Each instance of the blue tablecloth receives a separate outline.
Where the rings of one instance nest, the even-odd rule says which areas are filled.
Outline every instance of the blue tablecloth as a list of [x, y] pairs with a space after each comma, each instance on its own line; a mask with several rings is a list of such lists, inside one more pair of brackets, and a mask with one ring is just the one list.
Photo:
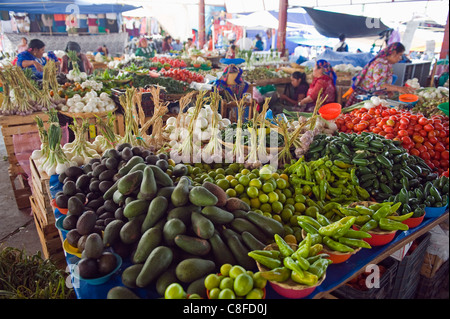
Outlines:
[[[419, 226], [409, 230], [397, 233], [393, 241], [386, 245], [382, 246], [376, 246], [371, 249], [363, 249], [356, 254], [350, 257], [346, 262], [338, 264], [331, 264], [327, 270], [324, 282], [310, 295], [306, 298], [314, 298], [318, 293], [331, 290], [343, 283], [347, 281], [375, 258], [389, 249], [393, 245], [407, 237], [432, 223], [437, 218], [426, 218]], [[101, 285], [91, 285], [83, 281], [78, 282], [72, 278], [75, 292], [79, 299], [105, 299], [109, 290], [116, 286], [123, 286], [121, 279], [121, 272], [133, 263], [128, 259], [124, 259], [121, 267], [117, 273], [113, 275], [109, 281]], [[156, 291], [154, 284], [152, 287], [146, 288], [135, 289], [134, 292], [142, 298], [155, 299], [160, 297]], [[55, 175], [50, 178], [50, 191], [53, 198], [58, 191], [62, 190], [62, 184], [58, 182], [58, 177]], [[284, 297], [276, 293], [269, 284], [266, 287], [266, 299], [284, 299]], [[70, 254], [66, 254], [66, 260], [68, 265], [73, 265], [80, 259]], [[56, 209], [55, 214], [56, 220], [63, 215]], [[65, 240], [65, 235], [63, 232], [63, 237]]]

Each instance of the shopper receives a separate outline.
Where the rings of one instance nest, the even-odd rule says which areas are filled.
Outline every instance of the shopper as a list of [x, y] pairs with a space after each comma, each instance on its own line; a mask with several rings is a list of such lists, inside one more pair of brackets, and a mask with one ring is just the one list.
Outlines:
[[175, 51], [182, 51], [183, 47], [183, 45], [180, 41], [180, 39], [176, 39], [174, 43], [172, 44], [174, 52]]
[[[66, 46], [65, 51], [67, 53], [70, 51], [75, 51], [79, 60], [78, 62], [79, 70], [88, 74], [92, 74], [93, 70], [93, 67], [89, 60], [85, 54], [81, 52], [81, 48], [79, 44], [77, 42], [69, 41]], [[61, 66], [61, 73], [67, 74], [73, 68], [72, 63], [69, 58], [67, 54], [66, 54], [62, 57]]]
[[344, 41], [346, 40], [346, 36], [343, 34], [339, 35], [339, 37], [340, 42], [335, 46], [335, 51], [338, 52], [347, 52], [349, 51], [348, 44]]
[[16, 49], [17, 54], [18, 54], [27, 50], [28, 48], [28, 40], [24, 37], [21, 38], [21, 42], [17, 47], [17, 51]]
[[232, 44], [234, 45], [230, 45], [226, 53], [226, 54], [225, 58], [230, 59], [235, 59], [236, 53], [236, 45]]
[[347, 107], [361, 101], [357, 99], [357, 94], [374, 93], [377, 91], [398, 92], [402, 94], [414, 92], [412, 88], [392, 85], [393, 75], [393, 65], [399, 62], [402, 58], [405, 49], [404, 45], [399, 42], [395, 42], [379, 52], [353, 79], [351, 91], [352, 92], [346, 104]]
[[162, 51], [163, 53], [167, 53], [173, 50], [172, 44], [172, 37], [170, 36], [166, 36], [163, 41], [162, 47]]
[[255, 37], [256, 38], [256, 42], [253, 48], [254, 51], [263, 51], [264, 49], [264, 45], [261, 37], [258, 33]]
[[302, 72], [297, 71], [293, 72], [290, 78], [291, 82], [287, 84], [282, 95], [281, 93], [276, 100], [274, 98], [274, 102], [270, 103], [270, 107], [274, 115], [281, 113], [285, 110], [292, 111], [299, 111], [298, 103], [305, 98], [309, 88], [309, 84], [307, 83], [306, 74]]
[[102, 55], [107, 56], [108, 56], [109, 52], [107, 47], [106, 44], [104, 44], [96, 50], [98, 51], [96, 52], [100, 52]]
[[144, 37], [143, 37], [139, 40], [138, 44], [138, 48], [137, 46], [135, 53], [135, 56], [140, 56], [146, 58], [151, 58], [155, 56], [153, 48], [148, 45], [148, 40]]
[[306, 97], [299, 102], [300, 110], [302, 112], [313, 112], [319, 93], [321, 92], [321, 98], [326, 97], [324, 104], [336, 102], [336, 82], [337, 76], [329, 62], [322, 59], [317, 61], [314, 67], [313, 72], [313, 80], [308, 90]]
[[188, 38], [186, 43], [184, 44], [184, 48], [185, 52], [187, 52], [188, 53], [190, 49], [195, 47], [194, 42], [193, 44], [193, 40], [192, 38]]
[[[43, 68], [46, 64], [48, 60], [44, 57], [45, 49], [45, 43], [38, 39], [32, 39], [29, 43], [27, 50], [22, 52], [18, 54], [17, 59], [17, 65], [23, 69], [28, 68], [32, 70], [34, 75], [37, 79], [42, 79], [43, 73]], [[57, 58], [51, 51], [47, 54], [49, 60], [50, 59], [56, 62], [59, 69], [59, 62]]]

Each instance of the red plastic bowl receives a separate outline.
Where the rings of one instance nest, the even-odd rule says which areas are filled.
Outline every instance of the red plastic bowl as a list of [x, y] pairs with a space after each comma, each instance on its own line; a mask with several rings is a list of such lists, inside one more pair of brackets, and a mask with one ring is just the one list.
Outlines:
[[400, 102], [409, 103], [413, 103], [418, 101], [419, 97], [417, 95], [411, 94], [403, 94], [399, 96], [399, 100]]
[[409, 218], [402, 222], [403, 223], [409, 226], [410, 229], [416, 227], [421, 224], [425, 216], [425, 214], [424, 213], [421, 217], [411, 218]]
[[323, 105], [318, 111], [321, 116], [326, 120], [332, 120], [337, 118], [341, 113], [342, 108], [341, 104], [337, 103], [328, 103], [330, 104]]
[[316, 288], [318, 285], [310, 287], [300, 290], [285, 288], [281, 286], [276, 282], [269, 281], [270, 284], [273, 289], [280, 295], [287, 298], [292, 299], [297, 299], [304, 298], [311, 294]]
[[66, 208], [59, 208], [56, 204], [56, 199], [52, 199], [51, 202], [51, 206], [52, 206], [57, 209], [58, 209], [58, 210], [61, 214], [66, 215], [68, 211], [68, 209]]
[[327, 249], [325, 249], [320, 253], [324, 253], [329, 255], [328, 259], [330, 259], [333, 263], [334, 264], [342, 263], [348, 260], [351, 256], [355, 254], [362, 249], [360, 248], [358, 248], [353, 251], [354, 252], [348, 253], [343, 253], [335, 251], [331, 251]]
[[[395, 236], [397, 231], [386, 231], [378, 230], [374, 231], [368, 231], [368, 233], [373, 237], [369, 238], [364, 238], [363, 240], [370, 244], [372, 246], [381, 246], [386, 244], [390, 242], [394, 239]], [[356, 225], [352, 225], [355, 230], [359, 230], [360, 227]]]

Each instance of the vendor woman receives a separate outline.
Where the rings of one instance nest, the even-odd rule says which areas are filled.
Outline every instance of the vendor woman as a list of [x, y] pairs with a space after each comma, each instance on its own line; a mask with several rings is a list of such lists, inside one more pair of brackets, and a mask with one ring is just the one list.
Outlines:
[[81, 47], [77, 42], [69, 41], [66, 46], [65, 50], [66, 54], [62, 57], [61, 70], [62, 73], [67, 74], [73, 67], [72, 68], [72, 63], [69, 58], [67, 54], [70, 51], [75, 51], [79, 60], [77, 63], [81, 72], [85, 72], [88, 74], [92, 74], [93, 70], [93, 67], [89, 60], [85, 54], [81, 52]]
[[361, 101], [357, 99], [357, 95], [369, 93], [373, 93], [377, 91], [398, 92], [402, 94], [412, 93], [413, 89], [409, 87], [396, 86], [392, 84], [393, 76], [393, 65], [399, 62], [402, 58], [405, 49], [404, 45], [399, 42], [396, 42], [381, 50], [358, 74], [353, 80], [352, 87], [352, 92], [345, 106], [349, 106]]
[[306, 97], [307, 92], [309, 88], [309, 84], [307, 83], [306, 74], [298, 71], [291, 73], [290, 82], [286, 86], [283, 93], [278, 96], [278, 100], [277, 98], [271, 100], [270, 107], [274, 115], [281, 113], [285, 110], [292, 111], [299, 111], [298, 103]]
[[150, 58], [154, 57], [154, 52], [152, 47], [149, 47], [148, 42], [148, 40], [144, 37], [139, 40], [137, 50], [136, 48], [135, 55], [137, 56], [141, 56], [146, 58]]
[[[32, 39], [29, 43], [27, 50], [22, 52], [18, 54], [17, 59], [17, 66], [18, 66], [24, 69], [29, 67], [33, 72], [34, 76], [38, 79], [42, 79], [43, 73], [43, 68], [46, 64], [48, 60], [44, 57], [45, 49], [45, 43], [38, 39]], [[47, 54], [47, 58], [52, 60], [56, 62], [59, 69], [59, 62], [57, 58], [52, 51]]]
[[300, 112], [313, 112], [318, 96], [321, 91], [321, 98], [326, 97], [324, 104], [332, 103], [336, 101], [336, 82], [337, 76], [329, 62], [322, 59], [317, 61], [314, 67], [313, 72], [313, 80], [307, 92], [306, 97], [299, 102]]

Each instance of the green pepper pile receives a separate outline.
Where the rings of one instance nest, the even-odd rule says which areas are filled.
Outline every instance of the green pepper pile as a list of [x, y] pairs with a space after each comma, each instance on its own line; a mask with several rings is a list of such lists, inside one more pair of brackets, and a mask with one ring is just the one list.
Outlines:
[[347, 134], [342, 132], [335, 136], [316, 135], [306, 156], [310, 160], [317, 160], [322, 157], [327, 156], [332, 160], [336, 160], [344, 163], [348, 165], [356, 165], [356, 175], [359, 182], [359, 186], [368, 191], [372, 197], [379, 201], [387, 200], [392, 195], [398, 194], [404, 186], [406, 180], [412, 188], [417, 187], [438, 177], [420, 157], [408, 154], [406, 150], [401, 147], [399, 142], [387, 139], [377, 134], [367, 132]]
[[404, 178], [401, 179], [403, 187], [397, 195], [393, 195], [388, 198], [388, 201], [393, 202], [399, 202], [402, 204], [399, 210], [401, 216], [408, 213], [413, 212], [412, 218], [421, 217], [425, 212], [425, 207], [442, 207], [446, 206], [448, 202], [449, 184], [449, 177], [443, 176], [432, 181], [428, 181], [424, 184], [418, 186], [416, 185], [412, 185], [409, 181]]
[[276, 234], [274, 237], [278, 250], [254, 250], [248, 253], [249, 256], [262, 265], [270, 269], [261, 272], [261, 276], [269, 281], [280, 282], [284, 282], [290, 279], [299, 284], [309, 286], [315, 286], [325, 273], [327, 268], [332, 262], [327, 254], [319, 254], [323, 249], [322, 243], [314, 243], [312, 236], [309, 233], [299, 244], [296, 251], [280, 236]]
[[359, 248], [372, 248], [367, 242], [362, 239], [367, 238], [371, 238], [371, 235], [365, 231], [358, 231], [352, 229], [353, 224], [355, 224], [357, 220], [357, 216], [346, 216], [333, 223], [323, 215], [317, 213], [316, 219], [309, 216], [299, 216], [297, 217], [300, 227], [311, 237], [314, 244], [322, 244], [327, 246], [330, 250], [345, 253], [350, 253]]

